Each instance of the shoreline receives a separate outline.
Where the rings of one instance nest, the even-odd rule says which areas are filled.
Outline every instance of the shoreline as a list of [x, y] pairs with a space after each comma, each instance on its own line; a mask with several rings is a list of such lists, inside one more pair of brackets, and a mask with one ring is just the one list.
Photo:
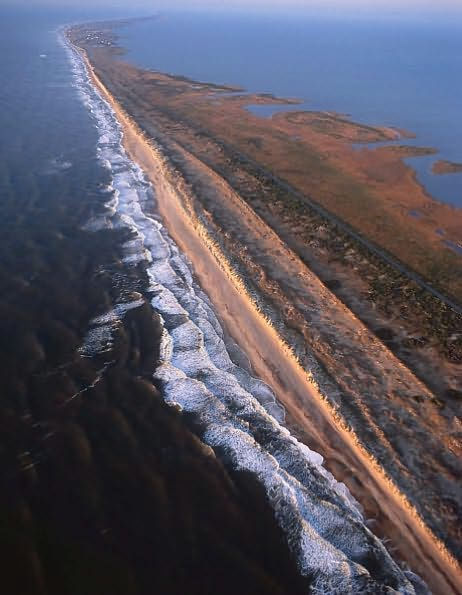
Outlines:
[[455, 162], [443, 159], [441, 159], [433, 163], [432, 169], [432, 173], [436, 175], [446, 175], [462, 173], [462, 163]]
[[[376, 124], [359, 118], [355, 119], [352, 114], [332, 109], [309, 107], [309, 101], [296, 96], [280, 96], [268, 91], [250, 91], [239, 85], [228, 83], [217, 83], [199, 79], [195, 79], [190, 76], [160, 70], [156, 68], [144, 68], [130, 61], [126, 63], [136, 68], [162, 76], [166, 76], [173, 80], [188, 83], [194, 87], [198, 86], [217, 90], [216, 99], [225, 98], [228, 92], [239, 100], [245, 97], [258, 99], [256, 103], [244, 104], [244, 109], [254, 116], [263, 119], [285, 118], [298, 113], [302, 114], [319, 114], [331, 116], [340, 121], [344, 121], [359, 128], [368, 129], [373, 132], [380, 132], [385, 134], [384, 138], [379, 138], [375, 141], [359, 141], [367, 147], [375, 149], [374, 144], [379, 144], [385, 148], [396, 148], [396, 142], [416, 139], [416, 133], [400, 126]], [[403, 164], [412, 170], [416, 185], [420, 187], [424, 195], [431, 201], [462, 211], [462, 205], [458, 206], [432, 195], [423, 182], [418, 179], [418, 171], [411, 165], [405, 164], [404, 160], [408, 158], [430, 155], [439, 155], [439, 149], [432, 146], [408, 145], [404, 144], [402, 148], [407, 149], [409, 154], [401, 157]], [[134, 17], [129, 19], [86, 23], [75, 25], [78, 27], [96, 24], [102, 27], [105, 33], [110, 35], [112, 49], [117, 48], [118, 56], [125, 56], [127, 52], [125, 48], [117, 44], [119, 36], [113, 29], [129, 24], [134, 21], [158, 19], [158, 14], [148, 17]], [[441, 158], [433, 164], [432, 173], [437, 176], [461, 173], [462, 164]], [[268, 115], [262, 115], [252, 112], [253, 107], [276, 107], [275, 113]], [[277, 109], [282, 106], [294, 106], [294, 110], [282, 111]], [[388, 142], [394, 143], [390, 145], [382, 145]]]
[[[306, 177], [291, 175], [299, 168], [303, 168], [303, 159], [291, 168], [278, 153], [264, 162], [260, 161], [260, 130], [265, 119], [245, 109], [252, 97], [252, 105], [290, 105], [291, 99], [271, 98], [264, 94], [226, 96], [220, 103], [238, 122], [244, 110], [257, 135], [255, 147], [245, 157], [261, 165], [283, 184], [285, 183], [306, 196], [332, 219], [356, 233], [356, 239], [389, 259], [395, 268], [406, 268], [406, 274], [446, 303], [458, 313], [462, 313], [462, 290], [457, 281], [457, 271], [462, 269], [462, 261], [450, 252], [435, 232], [435, 228], [444, 228], [446, 236], [456, 243], [462, 239], [456, 221], [462, 223], [462, 208], [441, 201], [432, 196], [420, 181], [416, 169], [407, 163], [406, 159], [435, 153], [435, 149], [409, 145], [397, 146], [385, 135], [395, 129], [365, 125], [325, 112], [312, 111], [292, 112], [280, 112], [270, 119], [277, 134], [301, 126], [291, 121], [297, 114], [308, 121], [318, 115], [332, 120], [339, 129], [339, 138], [344, 134], [342, 127], [351, 128], [339, 143], [315, 130], [308, 132], [303, 142], [321, 143], [314, 153], [319, 153], [320, 164], [326, 171], [305, 189]], [[198, 127], [203, 127], [207, 117], [207, 105], [213, 106], [214, 102], [207, 94], [198, 99], [194, 94], [207, 93], [207, 88], [197, 90], [192, 82], [187, 83], [193, 88], [183, 103], [182, 97], [173, 111], [180, 120], [188, 121], [185, 108], [199, 118]], [[351, 185], [351, 197], [362, 194], [364, 189], [370, 190], [370, 196], [364, 195], [362, 208], [348, 206], [340, 189], [325, 191], [327, 201], [316, 194], [323, 184], [323, 176], [328, 179], [332, 172], [332, 166], [346, 178], [342, 182], [348, 189]], [[182, 82], [182, 77], [166, 75], [157, 71], [145, 71], [119, 61], [118, 66], [125, 69], [126, 64], [129, 72], [153, 74], [163, 87]], [[357, 131], [368, 130], [376, 134], [375, 138], [364, 140], [365, 144], [386, 142], [386, 146], [366, 147], [360, 151], [352, 147], [359, 139], [348, 137]], [[438, 266], [441, 274], [435, 278], [424, 269], [428, 256], [422, 251], [428, 247], [441, 262]], [[381, 216], [390, 228], [399, 224], [399, 233], [391, 236], [373, 221]], [[244, 156], [242, 149], [245, 133], [240, 131], [229, 142]], [[411, 234], [411, 245], [398, 245], [396, 239], [406, 236], [405, 230]], [[375, 176], [381, 177], [379, 170], [389, 171], [389, 179], [375, 183]], [[408, 215], [410, 210], [421, 210], [422, 216], [418, 222]], [[298, 140], [293, 147], [287, 145], [283, 148], [293, 157]], [[220, 137], [219, 131], [211, 126], [210, 135]], [[378, 210], [368, 218], [363, 215], [371, 208]], [[396, 197], [387, 196], [391, 192], [395, 192]], [[385, 199], [380, 198], [379, 193], [384, 193]], [[456, 274], [449, 274], [450, 267]], [[290, 178], [284, 174], [290, 170]], [[413, 254], [419, 248], [419, 253]]]
[[[127, 117], [123, 113], [120, 109], [115, 100], [107, 91], [103, 85], [99, 82], [100, 91], [104, 93], [106, 97], [116, 111], [119, 120], [123, 126], [126, 136], [125, 141], [128, 145], [128, 150], [136, 162], [140, 164], [153, 182], [156, 182], [156, 190], [158, 185], [162, 183], [162, 179], [153, 174], [149, 169], [160, 167], [149, 163], [151, 159], [154, 159], [153, 149], [147, 145], [147, 142], [136, 128], [133, 122]], [[186, 215], [181, 215], [180, 205], [176, 205], [174, 212], [166, 208], [166, 204], [164, 201], [163, 214], [166, 219], [167, 226], [174, 239], [178, 239], [181, 246], [182, 242], [187, 255], [188, 249], [184, 242], [184, 237], [179, 237], [175, 238], [179, 233], [177, 228], [175, 232], [176, 225], [182, 224], [182, 230], [186, 233], [192, 234], [190, 241], [193, 239], [194, 235], [191, 230], [188, 231], [188, 223], [180, 220]], [[445, 559], [443, 552], [428, 534], [428, 529], [420, 527], [416, 517], [412, 523], [415, 527], [416, 535], [420, 536], [428, 549], [431, 553], [430, 557], [436, 561], [440, 560], [437, 564], [440, 568], [451, 559]], [[201, 254], [201, 258], [196, 258], [196, 267], [200, 270], [196, 272], [204, 287], [207, 292], [207, 280], [209, 279], [210, 290], [214, 289], [219, 290], [218, 284], [210, 281], [208, 269], [200, 271], [201, 259], [206, 257], [208, 253], [207, 249], [204, 253], [204, 248], [199, 239], [199, 244], [196, 244], [196, 251]], [[217, 308], [219, 315], [225, 315], [224, 318], [235, 322], [236, 316], [241, 317], [243, 312], [249, 309], [249, 304], [245, 301], [240, 303], [243, 308], [239, 308], [232, 314], [223, 307], [223, 304], [226, 300], [215, 297], [221, 307]], [[266, 329], [267, 324], [262, 314], [256, 310], [245, 314], [249, 317], [249, 322], [261, 329], [260, 332], [266, 333], [271, 332]], [[255, 361], [254, 366], [257, 372], [261, 372], [263, 376], [267, 376], [274, 382], [271, 372], [265, 369], [264, 361], [257, 362], [255, 367]], [[292, 410], [292, 415], [297, 418], [301, 423], [305, 423], [303, 412], [298, 410], [294, 403], [288, 403]], [[302, 388], [297, 389], [297, 393], [300, 389], [303, 396], [307, 388], [306, 384], [306, 380], [303, 375], [303, 371], [300, 378], [300, 370], [294, 375], [298, 378], [297, 382], [301, 382]], [[343, 435], [343, 439], [347, 441], [348, 447], [355, 451], [360, 448], [357, 444], [351, 443], [351, 435], [347, 434]], [[276, 360], [279, 363], [283, 362], [285, 366], [289, 364], [285, 361], [288, 357], [280, 345], [279, 349], [283, 351], [277, 355]], [[389, 487], [384, 490], [385, 486], [380, 484], [385, 481], [383, 477], [378, 476], [377, 482], [379, 491], [384, 491], [390, 498]], [[366, 468], [372, 463], [366, 453], [362, 453], [362, 457], [358, 457], [362, 460], [362, 465]], [[321, 414], [332, 429], [331, 421], [332, 411], [326, 410]], [[277, 392], [284, 405], [284, 393], [286, 392], [281, 385]], [[318, 407], [322, 403], [322, 399], [312, 394], [313, 401]], [[225, 285], [230, 285], [232, 280], [225, 276], [221, 278]], [[297, 366], [293, 361], [289, 367], [292, 374], [297, 370]], [[217, 263], [214, 266], [213, 260], [208, 262], [218, 276]], [[403, 515], [407, 518], [409, 511], [405, 508], [399, 513], [394, 514]], [[271, 342], [277, 344], [276, 337], [270, 333]], [[422, 565], [429, 562], [427, 557], [423, 554]], [[234, 297], [237, 301], [240, 293], [234, 289]], [[398, 510], [403, 506], [403, 502], [395, 502]], [[162, 199], [165, 201], [170, 192], [164, 189], [165, 195]], [[242, 336], [239, 332], [240, 345], [242, 341]], [[299, 395], [299, 399], [303, 402], [304, 398]], [[247, 341], [251, 340], [251, 336], [247, 336]], [[168, 217], [173, 218], [173, 220], [168, 221]], [[143, 165], [140, 161], [146, 160]], [[249, 354], [249, 349], [244, 350]], [[92, 72], [91, 66], [88, 72]], [[162, 198], [162, 192], [158, 195]], [[265, 345], [265, 341], [259, 343]], [[338, 427], [334, 431], [339, 432]], [[342, 432], [348, 432], [345, 428]], [[401, 526], [404, 526], [403, 522], [401, 520]], [[231, 326], [228, 321], [227, 327]], [[173, 204], [169, 202], [170, 208]], [[93, 78], [95, 83], [97, 78]], [[289, 399], [286, 395], [285, 400]], [[159, 198], [159, 207], [161, 202]], [[230, 287], [227, 290], [232, 291]], [[360, 452], [355, 454], [359, 456]], [[324, 403], [324, 407], [328, 406]], [[423, 577], [426, 574], [422, 573]], [[262, 335], [267, 337], [269, 335]], [[264, 356], [262, 360], [266, 359]], [[396, 497], [394, 495], [392, 499]], [[416, 545], [418, 541], [414, 545]]]
[[[268, 98], [275, 100], [275, 104], [268, 108], [275, 107], [276, 111], [268, 115], [251, 112], [253, 107], [266, 107], [258, 103], [245, 106], [253, 115], [263, 119], [272, 119], [276, 116], [284, 116], [294, 112], [289, 108], [299, 106], [303, 113], [320, 113], [333, 114], [340, 118], [344, 118], [359, 126], [374, 129], [386, 129], [396, 133], [396, 137], [389, 141], [396, 142], [400, 140], [404, 143], [408, 140], [417, 139], [417, 134], [406, 125], [389, 123], [387, 125], [378, 123], [386, 120], [385, 116], [374, 118], [371, 114], [368, 119], [353, 110], [346, 110], [340, 106], [324, 108], [323, 104], [312, 100], [301, 95], [292, 95], [289, 89], [275, 93], [271, 91], [261, 91], [247, 83], [252, 91], [238, 83], [227, 83], [228, 78], [223, 78], [224, 83], [215, 83], [212, 75], [208, 81], [204, 76], [196, 79], [191, 75], [183, 75], [180, 67], [173, 71], [160, 69], [132, 59], [126, 50], [122, 49], [121, 56], [125, 56], [127, 62], [134, 67], [159, 74], [165, 74], [173, 79], [211, 87], [215, 86], [229, 88], [247, 95], [263, 99]], [[409, 150], [409, 155], [402, 158], [403, 162], [407, 157], [414, 158], [427, 155], [418, 151], [428, 147], [436, 159], [426, 172], [415, 164], [405, 163], [415, 174], [416, 183], [430, 200], [462, 210], [462, 202], [460, 202], [460, 186], [453, 190], [453, 197], [444, 195], [444, 186], [441, 197], [436, 190], [431, 191], [427, 180], [455, 173], [461, 174], [460, 164], [454, 162], [454, 157], [445, 157], [439, 144], [430, 140], [421, 139], [419, 145], [414, 144], [406, 145]], [[455, 169], [446, 169], [446, 164], [460, 166]], [[276, 108], [288, 106], [288, 113]], [[439, 171], [441, 162], [445, 166]], [[113, 38], [118, 39], [117, 33]], [[412, 149], [416, 150], [414, 155]]]

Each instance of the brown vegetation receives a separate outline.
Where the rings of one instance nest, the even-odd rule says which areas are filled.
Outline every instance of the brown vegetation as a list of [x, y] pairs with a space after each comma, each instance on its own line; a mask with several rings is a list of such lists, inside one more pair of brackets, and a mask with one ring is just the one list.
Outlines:
[[444, 160], [439, 160], [433, 164], [432, 169], [432, 173], [441, 175], [455, 173], [462, 173], [462, 164]]
[[[362, 444], [375, 454], [435, 531], [456, 555], [460, 552], [460, 533], [454, 522], [461, 504], [456, 493], [459, 441], [462, 338], [460, 314], [362, 241], [370, 237], [385, 257], [390, 254], [443, 289], [457, 290], [462, 261], [443, 247], [435, 229], [443, 227], [454, 239], [460, 231], [460, 212], [427, 197], [401, 158], [434, 151], [399, 146], [353, 149], [350, 144], [396, 138], [396, 131], [358, 125], [336, 114], [297, 112], [276, 115], [270, 120], [257, 119], [244, 109], [248, 103], [274, 103], [274, 97], [223, 95], [213, 86], [142, 70], [113, 59], [113, 52], [86, 46], [98, 76], [145, 133], [163, 148], [180, 177], [185, 179], [195, 197], [189, 204], [251, 288], [263, 301], [286, 341], [309, 359], [313, 353], [318, 363], [309, 362], [320, 378], [327, 372], [336, 388], [328, 396], [356, 432]], [[346, 313], [313, 279], [312, 270], [383, 343], [379, 362], [373, 359], [379, 348], [363, 327], [354, 342], [339, 322]], [[307, 267], [303, 280], [287, 274], [282, 262], [288, 245]], [[355, 491], [365, 493], [364, 486], [356, 486], [350, 468], [332, 463], [332, 470]], [[237, 193], [240, 211], [250, 216], [243, 222], [231, 204], [231, 189]], [[294, 430], [310, 445], [314, 444], [302, 421]], [[423, 387], [401, 363], [390, 355], [391, 350], [428, 386]], [[273, 238], [274, 242], [268, 251], [260, 249]], [[262, 219], [255, 225], [254, 212]], [[293, 265], [298, 259], [288, 256]], [[303, 413], [309, 419], [312, 410]]]

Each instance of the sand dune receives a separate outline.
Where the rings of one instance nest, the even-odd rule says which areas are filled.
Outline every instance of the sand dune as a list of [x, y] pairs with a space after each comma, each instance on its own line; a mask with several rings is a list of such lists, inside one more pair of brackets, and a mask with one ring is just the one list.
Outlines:
[[[408, 552], [414, 570], [420, 572], [436, 593], [458, 592], [462, 586], [460, 574], [455, 563], [421, 520], [407, 500], [358, 442], [353, 434], [345, 428], [310, 376], [289, 350], [275, 329], [260, 311], [204, 226], [198, 221], [187, 199], [188, 194], [186, 185], [182, 190], [180, 182], [159, 149], [150, 145], [100, 82], [94, 79], [100, 90], [113, 107], [124, 130], [124, 144], [131, 157], [141, 166], [155, 186], [159, 210], [171, 235], [191, 260], [197, 277], [208, 294], [226, 327], [249, 355], [253, 366], [258, 375], [273, 388], [280, 401], [286, 407], [289, 424], [298, 429], [301, 434], [315, 438], [311, 444], [321, 445], [326, 458], [334, 457], [354, 474], [359, 487], [354, 494], [361, 501], [372, 499], [377, 503], [382, 529], [390, 534], [401, 553]], [[183, 154], [186, 166], [215, 183], [215, 191], [226, 194], [229, 207], [236, 224], [245, 229], [258, 230], [260, 247], [277, 256], [278, 269], [293, 280], [302, 280], [306, 285], [307, 270], [301, 270], [301, 264], [261, 221], [254, 227], [255, 217], [229, 188], [190, 156]], [[363, 350], [370, 347], [373, 357], [379, 356], [388, 358], [389, 365], [400, 366], [385, 349], [371, 338], [365, 328], [313, 279], [309, 278], [308, 291], [316, 290], [325, 310], [334, 309], [339, 328], [346, 326]]]

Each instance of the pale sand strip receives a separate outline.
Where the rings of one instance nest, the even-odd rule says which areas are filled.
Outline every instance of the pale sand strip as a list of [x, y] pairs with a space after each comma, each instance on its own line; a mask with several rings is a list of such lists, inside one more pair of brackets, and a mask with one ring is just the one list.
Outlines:
[[[294, 421], [309, 433], [316, 433], [326, 445], [326, 450], [335, 449], [341, 451], [348, 466], [379, 503], [391, 526], [398, 527], [404, 547], [399, 548], [409, 552], [409, 563], [427, 582], [434, 592], [443, 594], [462, 593], [462, 576], [457, 563], [426, 526], [414, 509], [385, 474], [382, 469], [359, 444], [353, 433], [348, 430], [319, 392], [309, 376], [255, 305], [215, 244], [198, 221], [194, 221], [184, 207], [177, 188], [170, 182], [170, 172], [160, 151], [148, 143], [136, 125], [126, 114], [94, 74], [87, 60], [87, 66], [95, 84], [104, 98], [111, 104], [124, 131], [124, 146], [133, 160], [140, 165], [155, 187], [159, 211], [170, 234], [191, 261], [198, 279], [208, 295], [231, 336], [246, 352], [257, 374], [269, 384]], [[307, 409], [316, 420], [316, 427], [304, 416]], [[354, 494], [360, 502], [362, 494]]]

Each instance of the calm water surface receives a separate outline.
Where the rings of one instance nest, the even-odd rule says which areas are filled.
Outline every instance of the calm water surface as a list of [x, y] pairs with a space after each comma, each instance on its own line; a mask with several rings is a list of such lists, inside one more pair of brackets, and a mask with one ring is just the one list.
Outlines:
[[28, 198], [34, 192], [38, 199], [46, 202], [48, 197], [57, 193], [65, 200], [77, 200], [82, 193], [97, 188], [103, 175], [102, 168], [96, 159], [97, 132], [90, 114], [82, 103], [74, 86], [69, 60], [57, 34], [59, 27], [68, 23], [121, 15], [115, 11], [109, 13], [92, 10], [80, 11], [56, 7], [48, 10], [33, 8], [0, 6], [0, 205], [5, 192], [15, 197], [19, 205], [22, 197]]
[[29, 10], [0, 9], [0, 130], [0, 195], [7, 193], [15, 198], [19, 209], [23, 201], [27, 202], [31, 194], [44, 203], [57, 193], [61, 196], [63, 201], [76, 200], [79, 193], [98, 185], [100, 175], [95, 158], [96, 132], [85, 109], [72, 85], [70, 66], [63, 47], [59, 44], [56, 30], [61, 23], [74, 18], [71, 14], [52, 15], [41, 12]]
[[[122, 30], [123, 43], [129, 50], [128, 58], [142, 66], [206, 81], [239, 85], [250, 91], [273, 93], [280, 96], [300, 98], [307, 109], [324, 109], [349, 114], [358, 121], [374, 124], [389, 125], [409, 130], [418, 136], [408, 144], [435, 147], [440, 152], [435, 156], [408, 160], [417, 171], [419, 179], [431, 194], [443, 201], [462, 207], [462, 174], [439, 176], [431, 175], [431, 166], [438, 158], [462, 163], [462, 22], [409, 24], [404, 22], [343, 22], [302, 17], [297, 19], [230, 15], [175, 14], [163, 16], [157, 21], [140, 22]], [[275, 108], [261, 107], [253, 110], [260, 115], [269, 117]]]

